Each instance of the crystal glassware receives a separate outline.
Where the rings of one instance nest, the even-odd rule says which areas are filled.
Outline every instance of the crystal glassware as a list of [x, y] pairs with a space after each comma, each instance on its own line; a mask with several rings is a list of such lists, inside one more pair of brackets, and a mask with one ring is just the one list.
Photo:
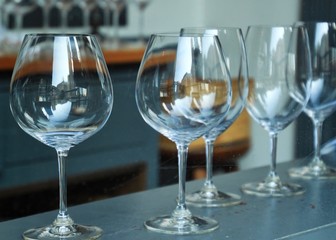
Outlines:
[[69, 150], [76, 145], [98, 132], [105, 124], [112, 110], [113, 97], [112, 82], [100, 47], [95, 37], [90, 35], [40, 34], [30, 34], [25, 36], [15, 64], [10, 85], [10, 107], [14, 118], [22, 129], [34, 138], [51, 147], [55, 148], [58, 156], [59, 176], [59, 192], [60, 196], [58, 216], [53, 223], [47, 226], [28, 230], [22, 234], [25, 239], [96, 239], [103, 233], [99, 227], [91, 226], [85, 226], [77, 224], [69, 217], [67, 206], [66, 171], [65, 166]]
[[111, 11], [112, 11], [113, 17], [112, 24], [114, 32], [113, 35], [112, 35], [108, 33], [106, 34], [103, 47], [107, 49], [112, 49], [119, 48], [121, 44], [119, 30], [120, 27], [119, 24], [120, 15], [123, 9], [125, 8], [126, 4], [126, 0], [101, 0], [97, 3], [104, 9], [104, 25], [106, 26], [110, 26], [111, 15]]
[[241, 188], [244, 193], [262, 196], [274, 196], [281, 197], [301, 194], [305, 191], [303, 187], [297, 184], [291, 183], [282, 183], [279, 176], [276, 171], [277, 136], [279, 132], [286, 128], [290, 123], [294, 121], [303, 110], [309, 98], [311, 81], [311, 70], [309, 46], [307, 33], [304, 27], [276, 26], [249, 26], [245, 40], [248, 64], [249, 68], [249, 88], [248, 97], [246, 103], [246, 108], [251, 117], [258, 123], [268, 132], [270, 139], [271, 162], [268, 176], [261, 182], [246, 183]]
[[336, 170], [326, 165], [321, 155], [321, 142], [323, 121], [336, 110], [336, 41], [335, 37], [336, 33], [336, 23], [328, 22], [307, 22], [302, 24], [307, 30], [310, 42], [311, 59], [313, 76], [312, 79], [312, 88], [310, 98], [304, 110], [304, 111], [311, 119], [314, 126], [314, 154], [308, 165], [289, 169], [289, 175], [293, 177], [312, 179], [325, 179], [336, 178]]
[[57, 0], [37, 0], [37, 3], [42, 7], [43, 11], [43, 26], [46, 30], [47, 29], [50, 27], [49, 20], [50, 22], [50, 12], [53, 6], [55, 5], [56, 1]]
[[74, 1], [72, 0], [57, 0], [56, 2], [56, 6], [58, 7], [61, 17], [61, 26], [64, 30], [65, 29], [68, 27], [69, 16], [68, 16], [70, 11], [74, 4]]
[[205, 233], [214, 230], [218, 227], [218, 222], [210, 218], [194, 216], [187, 207], [185, 199], [186, 158], [190, 142], [198, 138], [219, 122], [225, 115], [229, 108], [231, 100], [231, 90], [230, 77], [226, 67], [217, 36], [180, 36], [180, 32], [175, 34], [155, 34], [151, 36], [140, 67], [136, 83], [136, 101], [140, 113], [147, 124], [177, 144], [178, 156], [178, 165], [179, 187], [176, 207], [172, 214], [151, 218], [144, 223], [147, 230], [176, 235]]
[[149, 4], [150, 4], [151, 0], [129, 0], [133, 3], [135, 3], [139, 11], [139, 18], [138, 22], [139, 26], [139, 40], [141, 43], [145, 43], [144, 26], [145, 28], [145, 11]]
[[6, 0], [5, 4], [12, 5], [11, 7], [9, 6], [10, 9], [12, 7], [15, 18], [15, 29], [18, 31], [22, 30], [23, 26], [23, 19], [25, 14], [31, 11], [38, 6], [35, 0], [20, 0], [10, 1]]
[[205, 34], [218, 36], [223, 52], [226, 63], [231, 76], [232, 94], [232, 99], [229, 111], [226, 116], [218, 125], [206, 132], [203, 138], [205, 142], [206, 150], [206, 179], [201, 189], [195, 192], [186, 195], [186, 202], [189, 204], [200, 207], [214, 207], [236, 205], [241, 203], [241, 197], [234, 193], [218, 191], [218, 190], [213, 181], [213, 155], [214, 143], [217, 137], [230, 127], [234, 121], [238, 118], [244, 107], [248, 89], [248, 84], [247, 67], [245, 45], [243, 34], [240, 28], [184, 28], [180, 31], [182, 35], [199, 34]]
[[91, 27], [91, 13], [93, 9], [97, 6], [97, 0], [76, 0], [77, 4], [80, 8], [83, 13], [83, 25], [86, 29], [90, 29]]

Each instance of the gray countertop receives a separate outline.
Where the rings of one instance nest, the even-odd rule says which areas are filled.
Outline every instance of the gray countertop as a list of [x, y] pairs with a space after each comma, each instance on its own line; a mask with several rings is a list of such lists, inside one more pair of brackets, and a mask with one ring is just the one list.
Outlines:
[[[146, 191], [72, 207], [69, 210], [70, 215], [77, 223], [100, 226], [104, 231], [102, 239], [115, 239], [150, 240], [167, 239], [188, 240], [225, 239], [250, 240], [289, 239], [303, 239], [307, 240], [314, 239], [335, 239], [336, 223], [336, 208], [335, 204], [336, 192], [336, 180], [313, 181], [292, 179], [288, 178], [287, 169], [291, 166], [298, 163], [298, 160], [278, 165], [278, 172], [284, 182], [289, 180], [301, 184], [306, 188], [306, 192], [299, 196], [280, 198], [267, 198], [245, 195], [239, 191], [240, 186], [245, 182], [261, 180], [265, 177], [268, 171], [268, 167], [264, 167], [216, 176], [214, 180], [217, 187], [221, 190], [241, 194], [244, 204], [222, 208], [203, 208], [189, 207], [194, 215], [210, 216], [220, 222], [220, 227], [211, 233], [201, 235], [175, 236], [150, 232], [144, 228], [143, 222], [150, 217], [171, 213], [175, 207], [175, 201], [177, 193], [177, 186], [175, 185]], [[20, 239], [21, 233], [29, 228], [49, 224], [56, 218], [57, 211], [45, 213], [0, 223], [1, 239], [11, 240]], [[198, 189], [203, 181], [193, 181], [187, 183], [186, 191], [190, 192]]]

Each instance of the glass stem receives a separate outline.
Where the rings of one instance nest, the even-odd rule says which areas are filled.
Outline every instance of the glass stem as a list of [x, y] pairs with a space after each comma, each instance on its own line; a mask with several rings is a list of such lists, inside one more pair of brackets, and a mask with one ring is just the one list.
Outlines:
[[185, 195], [186, 175], [186, 165], [187, 160], [188, 146], [185, 144], [177, 144], [178, 156], [178, 174], [179, 178], [178, 189], [177, 206], [175, 210], [172, 215], [175, 218], [178, 220], [182, 220], [191, 216], [190, 212], [187, 208], [185, 200]]
[[90, 26], [90, 10], [92, 9], [83, 9], [84, 17], [83, 21], [84, 27], [85, 27], [89, 28]]
[[104, 11], [104, 24], [105, 26], [109, 26], [110, 24], [110, 10], [109, 6], [105, 6]]
[[119, 17], [120, 15], [119, 10], [117, 5], [115, 8], [114, 6], [113, 15], [113, 22], [115, 34], [115, 40], [117, 44], [119, 41]]
[[57, 150], [58, 160], [59, 180], [59, 209], [58, 218], [68, 218], [67, 207], [67, 185], [66, 166], [66, 159], [68, 155], [68, 150]]
[[212, 187], [213, 185], [213, 156], [214, 144], [214, 140], [212, 139], [207, 139], [205, 140], [206, 146], [206, 179], [204, 185], [207, 187]]
[[269, 134], [270, 138], [270, 150], [271, 158], [270, 171], [269, 176], [272, 180], [273, 182], [277, 177], [276, 168], [276, 164], [277, 146], [277, 138], [278, 134], [273, 132], [272, 132]]
[[43, 26], [46, 30], [49, 26], [49, 14], [50, 8], [49, 6], [45, 6], [43, 10]]
[[19, 13], [18, 15], [17, 13], [16, 20], [16, 27], [15, 25], [16, 29], [16, 30], [20, 30], [22, 29], [23, 21], [23, 14]]
[[141, 6], [140, 8], [139, 17], [139, 38], [141, 42], [144, 42], [144, 10]]
[[61, 27], [66, 28], [68, 24], [68, 11], [67, 11], [63, 9], [61, 9]]
[[318, 120], [314, 120], [313, 122], [314, 126], [314, 156], [313, 163], [316, 165], [320, 163], [321, 159], [321, 146], [322, 130], [323, 122]]

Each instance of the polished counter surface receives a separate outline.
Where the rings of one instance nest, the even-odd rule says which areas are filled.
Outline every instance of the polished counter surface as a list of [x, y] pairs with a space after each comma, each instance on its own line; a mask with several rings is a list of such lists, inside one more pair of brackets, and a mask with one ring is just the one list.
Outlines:
[[[107, 64], [108, 65], [118, 64], [116, 65], [124, 64], [122, 65], [129, 64], [138, 64], [140, 63], [145, 50], [143, 46], [136, 46], [132, 47], [124, 47], [117, 49], [103, 49], [103, 53]], [[16, 55], [14, 54], [0, 54], [0, 71], [11, 71], [14, 67], [16, 59]]]
[[[170, 213], [175, 207], [175, 201], [178, 186], [174, 185], [126, 195], [72, 207], [68, 211], [76, 223], [99, 226], [105, 231], [101, 239], [146, 240], [170, 239], [187, 240], [200, 240], [235, 239], [239, 240], [302, 239], [308, 240], [315, 239], [334, 239], [336, 227], [336, 208], [334, 203], [336, 196], [336, 180], [313, 181], [289, 179], [286, 169], [301, 162], [293, 161], [278, 165], [278, 172], [283, 181], [292, 181], [302, 184], [306, 189], [305, 194], [293, 197], [277, 198], [267, 198], [245, 195], [239, 192], [239, 188], [244, 182], [262, 180], [268, 171], [268, 167], [264, 167], [216, 176], [214, 180], [219, 189], [241, 194], [244, 202], [236, 206], [209, 209], [190, 207], [191, 212], [197, 215], [209, 216], [220, 221], [220, 227], [213, 232], [201, 235], [175, 236], [150, 232], [144, 228], [143, 222], [150, 217]], [[29, 228], [44, 225], [53, 221], [58, 211], [53, 211], [45, 213], [4, 222], [0, 222], [1, 239], [9, 240], [20, 239], [21, 233]], [[186, 192], [190, 192], [198, 189], [201, 185], [202, 181], [187, 182]], [[47, 195], [45, 201], [48, 201]]]

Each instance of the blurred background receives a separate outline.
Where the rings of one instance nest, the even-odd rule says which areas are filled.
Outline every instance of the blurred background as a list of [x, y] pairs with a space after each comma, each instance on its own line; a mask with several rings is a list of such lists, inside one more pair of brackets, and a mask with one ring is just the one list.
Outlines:
[[[333, 21], [336, 17], [336, 1], [330, 0], [321, 1], [317, 0], [136, 0], [1, 0], [0, 5], [0, 100], [1, 111], [0, 118], [0, 221], [15, 218], [58, 208], [58, 189], [56, 152], [24, 133], [17, 125], [10, 113], [8, 99], [9, 84], [17, 53], [24, 34], [38, 32], [63, 33], [91, 33], [96, 35], [100, 41], [112, 78], [115, 96], [113, 111], [105, 127], [97, 134], [72, 150], [68, 163], [68, 196], [69, 206], [73, 205], [176, 183], [177, 179], [177, 162], [175, 145], [146, 125], [138, 112], [135, 102], [134, 91], [137, 72], [150, 33], [176, 31], [183, 27], [207, 26], [212, 27], [240, 27], [245, 32], [248, 25], [259, 24], [292, 24], [297, 21]], [[269, 164], [269, 142], [267, 132], [252, 120], [244, 111], [234, 125], [217, 140], [215, 147], [215, 174], [224, 174]], [[312, 123], [303, 113], [299, 119], [279, 134], [278, 162], [289, 161], [305, 157], [312, 152]], [[205, 160], [203, 139], [199, 139], [191, 145], [188, 162], [188, 180], [203, 178], [205, 174], [204, 168]], [[324, 124], [323, 141], [331, 140], [335, 135], [335, 116], [330, 116]]]

